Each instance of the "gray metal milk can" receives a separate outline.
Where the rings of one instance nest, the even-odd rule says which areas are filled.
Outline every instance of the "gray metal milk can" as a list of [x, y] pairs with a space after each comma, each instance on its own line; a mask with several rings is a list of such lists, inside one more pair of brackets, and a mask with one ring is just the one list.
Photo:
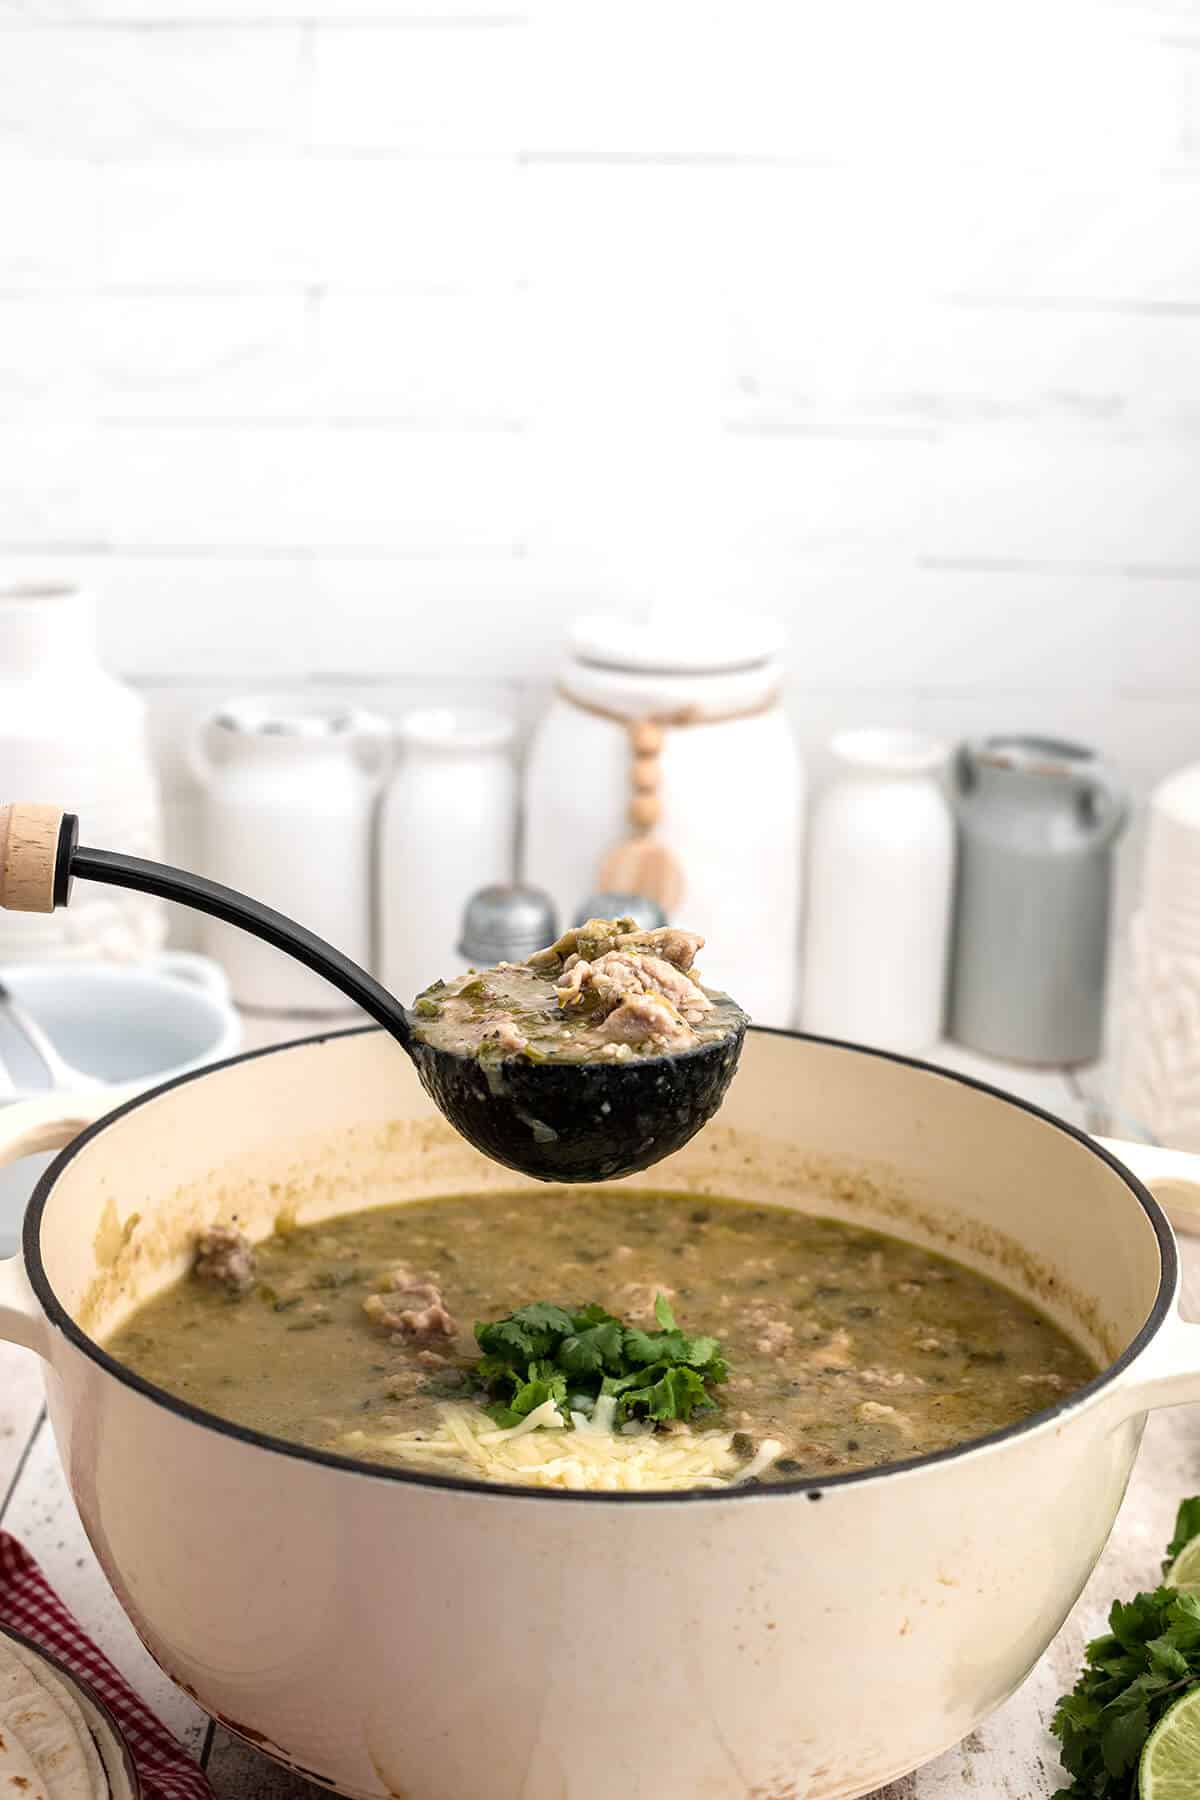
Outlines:
[[1097, 1059], [1102, 1041], [1114, 846], [1127, 817], [1127, 800], [1111, 773], [1090, 749], [1047, 737], [991, 736], [963, 744], [955, 757], [952, 788], [960, 832], [957, 900], [951, 971], [949, 1025], [951, 1038], [976, 1051], [1025, 1063], [1072, 1064]]

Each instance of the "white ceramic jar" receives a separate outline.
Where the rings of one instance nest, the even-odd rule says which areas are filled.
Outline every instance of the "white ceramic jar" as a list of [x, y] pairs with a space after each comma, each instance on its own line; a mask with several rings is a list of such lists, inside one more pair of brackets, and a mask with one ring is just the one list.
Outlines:
[[[258, 697], [230, 701], [207, 722], [195, 760], [204, 788], [204, 873], [294, 918], [362, 966], [372, 962], [371, 858], [374, 808], [380, 777], [390, 757], [391, 731], [384, 720], [350, 709]], [[206, 916], [201, 937], [205, 950], [225, 967], [237, 1003], [254, 1009], [324, 1015], [347, 1012], [350, 1003], [321, 977], [292, 958], [240, 930]]]
[[[145, 707], [140, 696], [105, 672], [97, 657], [95, 599], [72, 585], [48, 583], [0, 587], [0, 789], [7, 796], [51, 802], [79, 815], [83, 843], [149, 858], [161, 857], [160, 813], [156, 781], [147, 741]], [[114, 888], [79, 882], [71, 907], [46, 915], [0, 913], [0, 961], [93, 960], [131, 962], [153, 954], [166, 936], [166, 911], [162, 901]]]
[[1139, 909], [1130, 923], [1125, 981], [1117, 1037], [1115, 1105], [1124, 1129], [1137, 1130], [1166, 1145], [1182, 1149], [1200, 1149], [1200, 763], [1176, 771], [1156, 788], [1149, 801]]
[[412, 712], [400, 722], [398, 763], [383, 803], [380, 833], [380, 976], [386, 988], [406, 1003], [434, 979], [448, 979], [466, 964], [458, 946], [466, 901], [481, 887], [512, 880], [515, 849], [516, 783], [512, 749], [514, 723], [499, 712], [438, 708]]
[[639, 624], [613, 616], [578, 621], [557, 692], [531, 744], [525, 784], [524, 878], [550, 892], [560, 919], [571, 920], [584, 897], [597, 889], [630, 885], [604, 872], [614, 849], [631, 839], [636, 753], [633, 727], [657, 724], [653, 778], [653, 833], [680, 877], [670, 916], [708, 939], [700, 961], [705, 982], [730, 992], [758, 1023], [785, 1027], [793, 1022], [800, 898], [803, 771], [781, 700], [780, 631], [772, 621], [749, 617], [716, 621], [682, 615]]
[[812, 827], [803, 970], [803, 1029], [902, 1052], [926, 1051], [939, 1040], [943, 1026], [955, 856], [955, 825], [940, 777], [948, 753], [942, 743], [905, 731], [859, 730], [836, 735], [831, 746], [839, 769], [817, 805]]

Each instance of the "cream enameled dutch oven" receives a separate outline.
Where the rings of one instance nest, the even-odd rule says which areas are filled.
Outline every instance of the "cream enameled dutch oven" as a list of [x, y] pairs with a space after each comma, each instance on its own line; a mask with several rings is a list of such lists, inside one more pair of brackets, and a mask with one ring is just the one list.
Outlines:
[[[44, 1357], [51, 1418], [81, 1517], [112, 1585], [158, 1664], [206, 1708], [263, 1750], [349, 1795], [432, 1800], [768, 1800], [860, 1795], [914, 1767], [967, 1733], [1020, 1682], [1064, 1619], [1110, 1533], [1150, 1407], [1200, 1399], [1200, 1330], [1179, 1319], [1177, 1252], [1164, 1214], [1126, 1161], [1033, 1108], [955, 1076], [894, 1057], [789, 1034], [751, 1032], [740, 1073], [717, 1120], [652, 1175], [655, 1185], [779, 1201], [893, 1231], [945, 1250], [1026, 1294], [1093, 1350], [1105, 1372], [1060, 1404], [974, 1445], [878, 1471], [741, 1492], [622, 1497], [521, 1491], [370, 1467], [270, 1440], [198, 1412], [122, 1370], [98, 1346], [115, 1321], [185, 1268], [196, 1227], [234, 1211], [260, 1235], [285, 1204], [307, 1222], [376, 1203], [520, 1184], [454, 1136], [423, 1093], [408, 1059], [382, 1033], [347, 1033], [234, 1060], [141, 1097], [85, 1128], [77, 1099], [32, 1102], [0, 1113], [0, 1157], [67, 1144], [39, 1185], [27, 1216], [23, 1258], [0, 1268], [0, 1331]], [[1186, 1157], [1120, 1149], [1150, 1179], [1193, 1180]]]

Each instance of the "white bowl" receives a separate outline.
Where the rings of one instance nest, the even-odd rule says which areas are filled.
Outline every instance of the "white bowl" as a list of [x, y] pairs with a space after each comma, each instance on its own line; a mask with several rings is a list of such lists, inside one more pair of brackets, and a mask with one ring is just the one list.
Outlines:
[[[0, 967], [0, 980], [46, 1031], [64, 1059], [83, 1073], [127, 1094], [235, 1054], [241, 1043], [241, 1026], [222, 970], [209, 959], [186, 952], [163, 952], [141, 965], [26, 963]], [[49, 1155], [29, 1157], [0, 1173], [0, 1256], [10, 1254], [16, 1245], [22, 1214], [33, 1185], [51, 1159]], [[0, 1057], [17, 1090], [7, 1100], [22, 1099], [46, 1092], [51, 1084], [39, 1059], [2, 1015], [0, 1007]]]

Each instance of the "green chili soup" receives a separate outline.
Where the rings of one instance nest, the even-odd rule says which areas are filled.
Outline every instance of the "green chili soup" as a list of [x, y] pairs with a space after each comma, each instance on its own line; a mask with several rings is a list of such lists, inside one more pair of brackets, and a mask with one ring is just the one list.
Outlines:
[[[218, 1227], [200, 1242], [195, 1271], [141, 1307], [108, 1343], [110, 1353], [141, 1375], [190, 1403], [272, 1436], [391, 1465], [418, 1464], [426, 1437], [447, 1473], [479, 1473], [453, 1440], [432, 1443], [443, 1415], [488, 1427], [474, 1326], [543, 1300], [622, 1321], [630, 1344], [669, 1342], [645, 1335], [665, 1318], [720, 1348], [700, 1370], [701, 1402], [685, 1423], [650, 1413], [624, 1431], [719, 1448], [712, 1486], [737, 1464], [768, 1482], [885, 1465], [983, 1436], [1057, 1401], [1097, 1372], [1088, 1357], [1044, 1316], [1014, 1294], [944, 1257], [880, 1233], [770, 1205], [624, 1189], [540, 1188], [508, 1194], [446, 1198], [369, 1210], [299, 1230], [282, 1218], [274, 1236], [250, 1248], [233, 1227]], [[563, 1401], [553, 1434], [555, 1455], [571, 1449], [572, 1401]], [[754, 1462], [763, 1444], [772, 1446], [769, 1467]], [[693, 1485], [684, 1461], [673, 1485]]]
[[745, 1016], [729, 996], [703, 988], [693, 960], [706, 940], [674, 926], [639, 931], [631, 917], [614, 920], [593, 918], [520, 964], [502, 963], [480, 972], [471, 970], [449, 983], [438, 980], [416, 997], [411, 1016], [415, 1035], [439, 1049], [492, 1062], [520, 1056], [532, 1061], [629, 1061], [638, 1057], [680, 1053], [727, 1037], [744, 1026]]

